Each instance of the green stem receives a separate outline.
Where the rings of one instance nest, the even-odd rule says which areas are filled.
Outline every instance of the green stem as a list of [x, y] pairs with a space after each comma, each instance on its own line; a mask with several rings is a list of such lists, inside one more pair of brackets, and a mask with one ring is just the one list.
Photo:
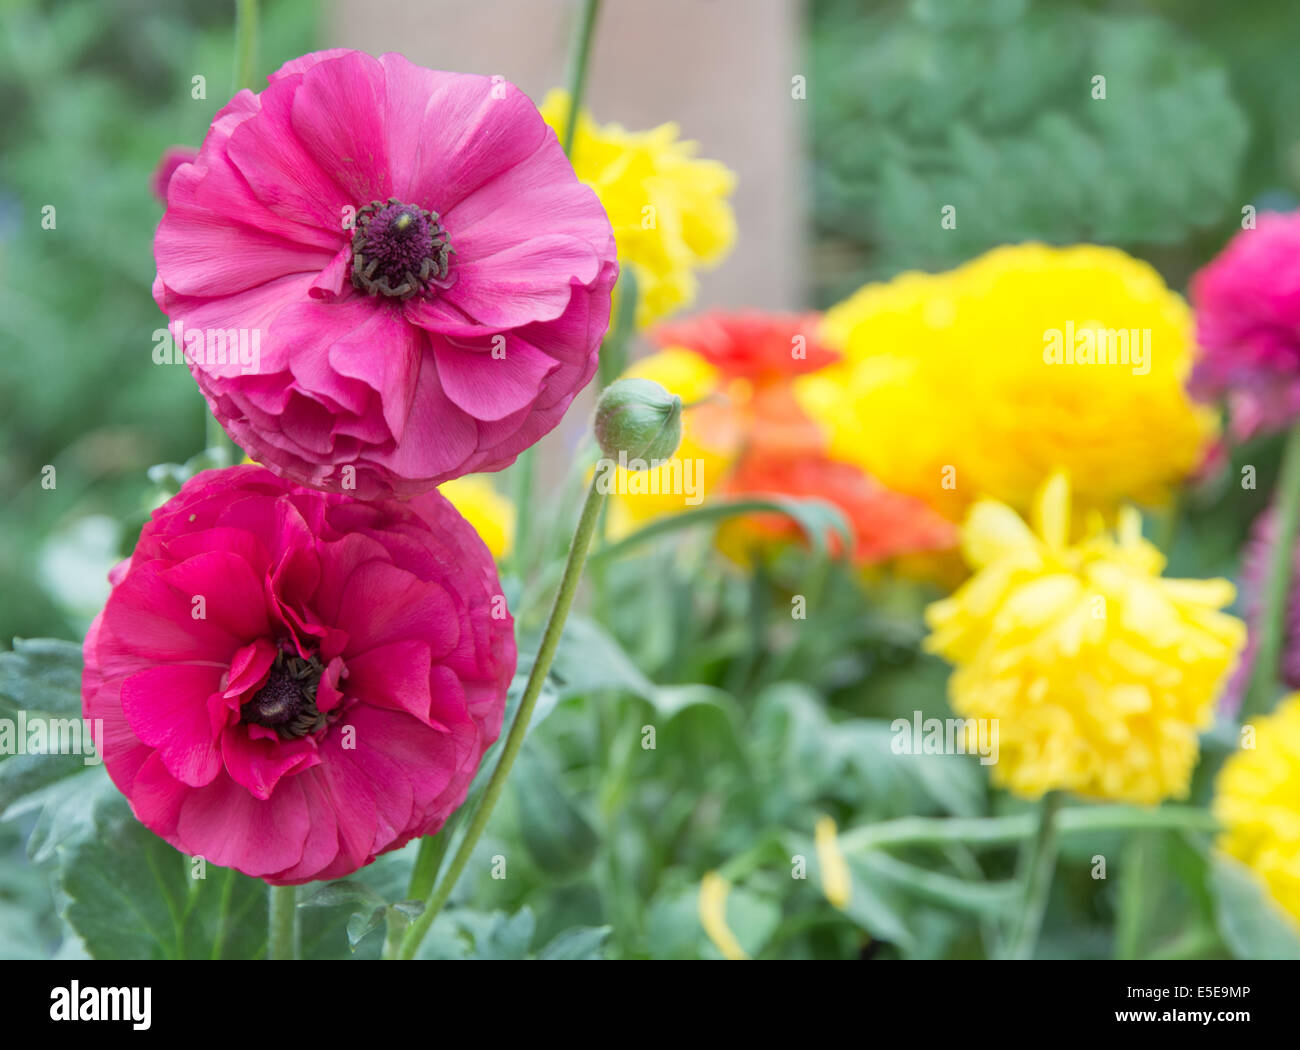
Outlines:
[[[1035, 832], [1035, 818], [1031, 812], [1007, 816], [962, 818], [906, 817], [867, 825], [846, 831], [840, 837], [841, 848], [847, 853], [893, 846], [914, 845], [942, 846], [956, 842], [992, 845], [1019, 842]], [[1118, 805], [1064, 807], [1055, 823], [1061, 835], [1142, 829], [1182, 829], [1192, 831], [1214, 831], [1218, 826], [1212, 814], [1196, 806], [1167, 806], [1148, 808]]]
[[298, 952], [296, 886], [268, 886], [269, 909], [268, 920], [268, 959], [277, 960], [297, 959]]
[[1038, 822], [1034, 837], [1026, 846], [1024, 857], [1024, 903], [1015, 932], [1010, 939], [1007, 956], [1012, 959], [1027, 959], [1031, 957], [1037, 942], [1047, 904], [1056, 862], [1058, 835], [1056, 820], [1063, 798], [1060, 792], [1051, 791], [1044, 795], [1039, 805]]
[[1144, 929], [1146, 888], [1149, 884], [1147, 866], [1151, 843], [1151, 834], [1144, 832], [1133, 836], [1125, 845], [1122, 855], [1118, 904], [1115, 928], [1115, 958], [1125, 960], [1139, 959]]
[[407, 900], [422, 900], [427, 898], [433, 890], [437, 875], [453, 834], [453, 826], [457, 815], [453, 815], [437, 834], [422, 838], [408, 888]]
[[569, 613], [575, 599], [586, 556], [605, 497], [597, 487], [598, 474], [589, 487], [570, 547], [562, 579], [516, 714], [495, 769], [476, 808], [469, 826], [442, 880], [403, 939], [399, 956], [407, 960], [414, 956], [428, 930], [454, 888], [486, 826], [524, 741], [535, 705], [550, 669]]
[[253, 89], [257, 54], [259, 19], [258, 0], [236, 0], [235, 56], [234, 71], [234, 85], [236, 93], [245, 88]]
[[1265, 601], [1258, 627], [1259, 644], [1249, 686], [1241, 708], [1241, 719], [1266, 712], [1272, 705], [1279, 689], [1279, 666], [1287, 618], [1297, 535], [1300, 530], [1300, 423], [1291, 428], [1286, 440], [1280, 474], [1274, 499], [1273, 516], [1274, 533], [1264, 597]]
[[572, 150], [581, 103], [585, 90], [589, 55], [595, 27], [601, 4], [600, 0], [585, 0], [578, 32], [577, 42], [573, 51], [568, 78], [569, 106], [565, 128], [563, 146], [565, 152], [572, 160]]

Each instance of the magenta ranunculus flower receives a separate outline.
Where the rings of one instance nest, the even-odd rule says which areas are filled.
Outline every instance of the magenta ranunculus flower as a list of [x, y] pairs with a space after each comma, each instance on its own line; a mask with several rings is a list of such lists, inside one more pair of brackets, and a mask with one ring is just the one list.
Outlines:
[[370, 497], [392, 494], [405, 498], [466, 473], [501, 469], [556, 425], [577, 393], [593, 375], [618, 270], [612, 228], [594, 192], [578, 181], [559, 143], [528, 97], [502, 79], [427, 70], [392, 52], [377, 58], [350, 49], [313, 53], [284, 65], [259, 95], [243, 90], [217, 114], [196, 161], [179, 169], [168, 186], [168, 207], [155, 236], [156, 296], [211, 408], [237, 443], [277, 473], [309, 486]]
[[463, 801], [482, 756], [499, 733], [516, 657], [512, 626], [490, 553], [468, 523], [436, 492], [412, 500], [367, 502], [294, 486], [259, 466], [200, 472], [151, 517], [129, 562], [114, 569], [112, 593], [84, 642], [83, 714], [103, 720], [103, 754], [108, 772], [142, 822], [181, 851], [280, 884], [341, 877], [419, 835], [436, 832]]
[[1285, 428], [1300, 417], [1300, 212], [1260, 214], [1255, 228], [1239, 232], [1220, 254], [1194, 276], [1189, 290], [1196, 314], [1196, 336], [1200, 352], [1189, 384], [1193, 395], [1206, 400], [1224, 400], [1228, 406], [1233, 434], [1243, 439], [1259, 431]]

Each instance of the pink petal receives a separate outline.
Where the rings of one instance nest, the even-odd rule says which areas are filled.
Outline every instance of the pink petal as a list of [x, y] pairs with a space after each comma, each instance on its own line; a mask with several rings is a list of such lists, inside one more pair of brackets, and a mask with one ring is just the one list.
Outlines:
[[122, 685], [122, 708], [131, 728], [142, 742], [157, 749], [168, 771], [179, 780], [191, 786], [201, 786], [210, 783], [220, 770], [221, 760], [210, 727], [207, 698], [219, 690], [223, 667], [190, 664], [162, 664], [132, 675]]
[[410, 640], [377, 647], [348, 660], [347, 694], [369, 705], [405, 712], [427, 726], [445, 731], [445, 727], [430, 719], [430, 673], [431, 661], [429, 645], [421, 641]]
[[269, 799], [282, 777], [301, 772], [320, 763], [315, 744], [309, 737], [296, 740], [252, 739], [241, 725], [226, 727], [221, 738], [221, 751], [226, 770], [232, 778], [259, 799]]
[[559, 367], [559, 363], [518, 338], [507, 339], [504, 356], [497, 358], [488, 352], [458, 348], [446, 340], [434, 337], [432, 342], [441, 383], [449, 398], [474, 418], [489, 421], [501, 419], [530, 405], [538, 396], [546, 377]]
[[350, 667], [353, 653], [360, 653], [391, 642], [422, 638], [429, 643], [431, 659], [437, 660], [455, 648], [460, 634], [459, 622], [454, 601], [439, 583], [423, 581], [406, 570], [390, 564], [376, 561], [360, 565], [348, 580], [339, 612], [339, 624], [349, 635], [351, 651], [347, 656]]
[[285, 781], [268, 800], [257, 799], [233, 779], [223, 775], [207, 786], [190, 792], [182, 804], [176, 835], [189, 853], [203, 856], [212, 863], [233, 868], [253, 876], [265, 875], [291, 867], [301, 860], [311, 824], [311, 815], [297, 776]]

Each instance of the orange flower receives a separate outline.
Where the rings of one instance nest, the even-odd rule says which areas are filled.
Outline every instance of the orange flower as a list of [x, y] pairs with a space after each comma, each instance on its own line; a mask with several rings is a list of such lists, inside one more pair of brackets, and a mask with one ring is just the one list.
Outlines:
[[[758, 496], [820, 499], [839, 508], [854, 528], [856, 539], [852, 557], [857, 564], [872, 564], [900, 556], [952, 549], [956, 542], [956, 528], [919, 499], [889, 490], [854, 465], [830, 458], [823, 431], [802, 408], [791, 390], [791, 378], [834, 364], [839, 355], [820, 340], [820, 314], [773, 314], [751, 311], [734, 313], [714, 312], [683, 322], [660, 326], [650, 337], [664, 349], [657, 357], [678, 359], [692, 355], [713, 370], [712, 382], [723, 399], [699, 405], [686, 414], [698, 433], [704, 433], [703, 423], [725, 420], [737, 452], [717, 493], [737, 498]], [[725, 551], [743, 560], [762, 547], [799, 538], [800, 529], [792, 520], [778, 514], [757, 514], [726, 524], [718, 537]]]
[[[956, 527], [917, 498], [889, 490], [851, 464], [835, 461], [823, 453], [789, 458], [746, 455], [723, 489], [729, 496], [773, 496], [823, 500], [839, 508], [855, 532], [854, 563], [874, 564], [899, 555], [950, 549], [956, 543]], [[786, 516], [774, 515], [750, 515], [744, 523], [757, 540], [796, 538], [800, 533], [799, 527]], [[838, 534], [831, 534], [832, 550], [838, 553]]]
[[840, 355], [820, 339], [821, 314], [767, 313], [755, 311], [728, 313], [716, 311], [681, 322], [661, 326], [651, 333], [651, 339], [663, 348], [684, 348], [695, 352], [721, 371], [725, 379], [744, 379], [756, 384], [783, 383], [795, 375], [816, 371], [838, 360]]

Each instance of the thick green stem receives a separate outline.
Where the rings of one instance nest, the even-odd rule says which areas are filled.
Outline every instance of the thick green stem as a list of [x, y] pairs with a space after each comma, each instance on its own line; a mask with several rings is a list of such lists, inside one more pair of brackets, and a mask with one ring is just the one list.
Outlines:
[[569, 106], [564, 131], [563, 149], [572, 160], [572, 150], [581, 103], [585, 90], [590, 49], [602, 0], [585, 0], [578, 32], [577, 41], [572, 53], [570, 69], [568, 78]]
[[1300, 526], [1300, 424], [1295, 424], [1286, 438], [1281, 470], [1273, 505], [1273, 540], [1264, 592], [1264, 604], [1257, 627], [1259, 641], [1249, 687], [1244, 698], [1241, 711], [1242, 720], [1270, 710], [1279, 690], [1279, 665], [1285, 636], [1297, 536]]
[[273, 960], [297, 959], [298, 953], [296, 886], [268, 886], [268, 941], [267, 958]]
[[1039, 806], [1038, 822], [1034, 837], [1026, 846], [1023, 865], [1023, 906], [1017, 926], [1008, 943], [1007, 957], [1013, 959], [1027, 959], [1031, 957], [1037, 942], [1047, 904], [1056, 862], [1058, 835], [1056, 822], [1062, 799], [1061, 792], [1052, 791], [1043, 796]]
[[598, 488], [598, 473], [589, 487], [569, 550], [563, 576], [516, 714], [495, 769], [475, 810], [468, 828], [445, 874], [420, 915], [403, 938], [399, 957], [407, 960], [414, 956], [428, 930], [454, 888], [486, 826], [524, 741], [536, 703], [551, 666], [577, 591], [587, 553], [605, 497]]

